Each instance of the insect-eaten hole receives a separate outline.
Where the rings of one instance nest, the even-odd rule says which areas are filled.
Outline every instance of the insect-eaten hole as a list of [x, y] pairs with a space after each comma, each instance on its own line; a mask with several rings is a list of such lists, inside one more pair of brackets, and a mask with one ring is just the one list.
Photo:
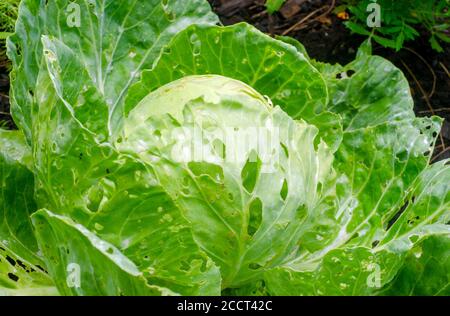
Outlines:
[[8, 276], [12, 281], [17, 282], [19, 279], [20, 278], [16, 275], [12, 273], [8, 273]]
[[256, 233], [260, 226], [262, 221], [262, 203], [260, 199], [256, 198], [250, 203], [249, 208], [249, 222], [247, 231], [249, 236], [253, 236]]
[[219, 139], [214, 139], [212, 143], [212, 148], [214, 152], [220, 159], [225, 160], [226, 158], [226, 147], [224, 143]]
[[351, 69], [348, 70], [337, 74], [336, 75], [336, 79], [346, 79], [352, 77], [356, 72], [355, 70]]
[[413, 195], [409, 200], [405, 201], [405, 202], [401, 207], [397, 213], [390, 219], [386, 228], [386, 230], [389, 230], [400, 217], [404, 212], [406, 210], [410, 203], [414, 203], [415, 199], [415, 198]]
[[280, 193], [280, 197], [281, 197], [283, 201], [285, 201], [288, 195], [288, 184], [286, 179], [284, 179], [283, 185], [281, 190]]
[[241, 172], [241, 177], [243, 185], [247, 192], [252, 193], [254, 189], [260, 173], [261, 167], [261, 161], [257, 155], [253, 151], [250, 155]]

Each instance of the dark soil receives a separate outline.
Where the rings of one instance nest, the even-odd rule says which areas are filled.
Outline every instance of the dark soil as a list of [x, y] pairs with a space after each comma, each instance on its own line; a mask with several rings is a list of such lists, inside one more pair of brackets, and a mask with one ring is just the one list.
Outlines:
[[[208, 0], [224, 25], [228, 25], [244, 21], [249, 23], [266, 33], [273, 35], [287, 34], [299, 40], [306, 48], [311, 57], [323, 62], [346, 64], [354, 59], [358, 47], [366, 38], [351, 33], [330, 9], [331, 4], [339, 5], [340, 1], [326, 0], [288, 0], [281, 11], [272, 15], [267, 14], [264, 6], [265, 0]], [[374, 53], [390, 60], [398, 67], [402, 69], [409, 81], [415, 101], [415, 111], [418, 116], [438, 115], [446, 119], [434, 154], [434, 159], [439, 160], [450, 157], [450, 74], [446, 72], [450, 69], [450, 44], [444, 46], [445, 52], [440, 54], [432, 50], [428, 42], [428, 37], [425, 32], [418, 40], [406, 44], [406, 48], [398, 52], [384, 48], [374, 43]], [[9, 89], [8, 68], [0, 55], [0, 123], [6, 121], [7, 128], [15, 128], [9, 114], [9, 102], [8, 93]], [[289, 30], [295, 25], [304, 18], [304, 22], [297, 29]]]
[[6, 62], [4, 54], [0, 49], [0, 128], [2, 127], [11, 129], [15, 127], [9, 114], [9, 69], [7, 61]]
[[[278, 13], [271, 15], [267, 14], [264, 6], [265, 0], [209, 0], [215, 11], [220, 17], [223, 24], [228, 25], [244, 21], [253, 25], [263, 32], [273, 35], [288, 35], [296, 38], [303, 44], [312, 58], [324, 62], [346, 64], [354, 60], [357, 49], [366, 38], [358, 35], [351, 34], [340, 19], [332, 12], [326, 14], [334, 0], [289, 0]], [[450, 157], [450, 75], [445, 71], [450, 69], [450, 44], [444, 46], [445, 52], [440, 54], [432, 50], [428, 40], [428, 35], [425, 31], [423, 36], [414, 42], [408, 42], [405, 49], [398, 52], [390, 49], [386, 49], [374, 43], [374, 53], [384, 57], [392, 62], [404, 72], [409, 81], [415, 103], [415, 111], [418, 116], [438, 115], [445, 118], [445, 123], [434, 154], [435, 161]], [[299, 30], [288, 31], [300, 21], [305, 19], [308, 15], [312, 16], [301, 24]], [[334, 5], [339, 5], [341, 1], [337, 0]], [[316, 9], [318, 14], [311, 15]]]

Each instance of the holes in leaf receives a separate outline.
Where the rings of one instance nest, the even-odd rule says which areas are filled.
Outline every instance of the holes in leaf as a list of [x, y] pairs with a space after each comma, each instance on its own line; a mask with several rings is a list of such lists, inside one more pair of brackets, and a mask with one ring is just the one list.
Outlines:
[[180, 263], [180, 269], [181, 271], [185, 271], [185, 272], [189, 271], [190, 267], [189, 262], [185, 261], [186, 260], [182, 260]]
[[406, 201], [402, 206], [398, 212], [393, 216], [391, 220], [389, 220], [386, 230], [389, 230], [399, 218], [407, 208], [410, 202], [413, 203], [414, 203], [415, 199], [414, 195], [411, 199]]
[[308, 209], [305, 205], [301, 205], [297, 208], [295, 216], [298, 221], [302, 220], [306, 218], [308, 214]]
[[281, 197], [283, 201], [285, 201], [288, 194], [288, 186], [287, 181], [285, 178], [283, 184], [281, 191], [280, 192], [280, 197]]
[[[24, 263], [21, 260], [17, 259], [16, 258], [16, 262], [20, 268], [21, 268], [28, 273], [34, 272], [35, 270], [33, 268], [29, 267]], [[1, 263], [1, 259], [0, 261]]]
[[252, 193], [255, 187], [257, 180], [258, 179], [261, 167], [261, 163], [260, 158], [256, 156], [253, 160], [251, 157], [248, 159], [241, 172], [241, 177], [243, 185], [247, 192]]
[[218, 182], [223, 182], [224, 180], [224, 176], [223, 171], [221, 167], [217, 165], [203, 162], [188, 162], [188, 167], [195, 176], [199, 176], [206, 175], [210, 176], [213, 179]]
[[9, 263], [10, 265], [14, 266], [16, 265], [16, 261], [9, 256], [7, 254], [6, 259]]
[[249, 218], [248, 231], [248, 235], [253, 236], [259, 228], [261, 224], [262, 220], [262, 203], [260, 199], [256, 198], [250, 203], [249, 208]]
[[110, 247], [108, 248], [107, 248], [106, 252], [109, 254], [113, 254], [114, 253], [114, 249]]
[[375, 240], [372, 244], [372, 248], [374, 248], [378, 245], [380, 241], [379, 240]]
[[358, 232], [354, 234], [353, 234], [349, 240], [347, 241], [349, 242], [354, 239], [359, 237], [359, 233]]
[[201, 273], [202, 272], [206, 272], [208, 267], [208, 261], [204, 258], [199, 257], [199, 260], [201, 260], [202, 264], [200, 268]]
[[351, 69], [337, 74], [336, 75], [336, 79], [346, 79], [352, 77], [356, 72], [355, 70]]
[[253, 270], [257, 270], [262, 268], [262, 266], [256, 263], [252, 263], [248, 265], [249, 269]]
[[409, 239], [412, 243], [416, 243], [418, 241], [419, 237], [420, 236], [414, 235], [410, 236], [409, 235]]
[[219, 139], [215, 139], [214, 141], [213, 139], [212, 145], [214, 153], [219, 157], [224, 160], [226, 159], [226, 147], [224, 143]]
[[16, 53], [18, 57], [22, 56], [22, 47], [19, 45], [15, 46], [16, 49]]
[[412, 226], [413, 225], [419, 220], [420, 220], [420, 217], [418, 216], [414, 216], [416, 217], [412, 217], [407, 220], [407, 224]]
[[403, 151], [397, 154], [397, 159], [398, 157], [399, 161], [403, 162], [407, 161], [409, 156], [407, 152], [408, 151]]
[[162, 53], [165, 54], [171, 54], [172, 50], [171, 47], [166, 45], [166, 46], [163, 47]]
[[20, 278], [16, 275], [12, 273], [8, 273], [8, 277], [15, 282], [17, 282], [19, 279]]

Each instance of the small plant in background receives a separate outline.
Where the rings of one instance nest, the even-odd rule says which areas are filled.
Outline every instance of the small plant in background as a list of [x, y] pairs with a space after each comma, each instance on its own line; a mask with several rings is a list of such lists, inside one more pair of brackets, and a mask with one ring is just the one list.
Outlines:
[[10, 35], [14, 31], [14, 27], [18, 14], [18, 8], [21, 0], [2, 0], [0, 3], [0, 42], [3, 47], [4, 41], [6, 37]]
[[[397, 51], [401, 49], [406, 41], [413, 40], [420, 36], [420, 27], [425, 28], [426, 31], [430, 33], [430, 43], [433, 49], [439, 52], [443, 52], [442, 42], [450, 43], [450, 19], [449, 0], [346, 0], [342, 0], [342, 4], [337, 6], [334, 11], [340, 18], [343, 13], [351, 12], [351, 19], [345, 23], [350, 30], [358, 34], [370, 36], [382, 46], [395, 49]], [[374, 3], [378, 4], [381, 9], [381, 27], [374, 27], [367, 22], [368, 18], [371, 13], [370, 5]], [[266, 0], [267, 11], [272, 14], [278, 11], [285, 4], [286, 0]]]
[[[335, 12], [338, 13], [348, 10], [352, 16], [350, 20], [345, 23], [349, 29], [358, 34], [370, 36], [382, 46], [400, 50], [406, 41], [413, 40], [420, 36], [420, 26], [426, 29], [430, 34], [430, 43], [433, 49], [439, 52], [443, 52], [442, 44], [440, 42], [450, 43], [450, 21], [449, 0], [372, 0], [343, 0], [344, 4], [336, 8]], [[372, 28], [367, 26], [367, 18], [370, 13], [367, 8], [372, 3], [377, 3], [381, 8], [381, 27], [376, 27]]]
[[0, 3], [0, 66], [5, 65], [8, 60], [6, 56], [5, 39], [14, 31], [14, 27], [18, 14], [18, 8], [21, 0], [2, 0]]
[[266, 7], [268, 12], [272, 14], [273, 13], [278, 11], [283, 5], [286, 1], [287, 0], [267, 0], [266, 3]]

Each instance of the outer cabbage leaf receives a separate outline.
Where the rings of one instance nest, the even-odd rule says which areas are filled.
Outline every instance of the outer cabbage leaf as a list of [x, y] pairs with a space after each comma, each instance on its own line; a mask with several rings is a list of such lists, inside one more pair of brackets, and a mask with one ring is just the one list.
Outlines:
[[[407, 191], [410, 195], [415, 197], [404, 210], [392, 226], [378, 231], [378, 240], [369, 248], [352, 248], [365, 243], [352, 241], [358, 237], [331, 244], [335, 249], [322, 250], [310, 257], [306, 256], [298, 258], [284, 267], [268, 271], [265, 276], [269, 293], [275, 295], [291, 295], [295, 293], [301, 295], [364, 295], [386, 293], [401, 295], [406, 294], [414, 294], [414, 282], [409, 280], [411, 271], [415, 269], [422, 271], [424, 265], [429, 264], [430, 269], [438, 271], [437, 276], [444, 276], [435, 286], [431, 286], [427, 279], [415, 279], [418, 285], [417, 293], [423, 292], [439, 294], [443, 291], [448, 291], [448, 265], [445, 260], [446, 253], [444, 250], [446, 237], [435, 237], [439, 235], [450, 236], [450, 228], [448, 224], [450, 213], [450, 201], [449, 186], [450, 166], [445, 166], [445, 162], [440, 162], [424, 170]], [[443, 261], [439, 264], [426, 260], [433, 257], [434, 253], [438, 256], [442, 256]], [[416, 260], [418, 246], [423, 248], [425, 258]], [[444, 241], [444, 248], [437, 248], [437, 241], [432, 240]], [[374, 280], [375, 276], [379, 279], [377, 284]], [[406, 266], [402, 266], [406, 256]], [[318, 260], [318, 264], [314, 266], [314, 260]], [[358, 253], [358, 259], [355, 258], [355, 252]], [[283, 286], [289, 283], [293, 286]], [[380, 290], [383, 286], [387, 289]]]
[[17, 131], [8, 131], [0, 130], [0, 250], [0, 295], [35, 295], [58, 294], [51, 280], [44, 271], [45, 266], [40, 255], [36, 240], [34, 236], [34, 231], [29, 218], [32, 213], [36, 211], [36, 204], [34, 198], [34, 178], [30, 170], [32, 163], [31, 152], [25, 141], [23, 134]]
[[149, 285], [138, 267], [124, 255], [114, 246], [102, 240], [83, 226], [74, 222], [68, 218], [54, 214], [46, 210], [42, 210], [31, 216], [37, 231], [37, 236], [48, 263], [49, 271], [62, 295], [153, 295], [167, 295], [176, 294], [167, 289]]
[[53, 1], [41, 0], [26, 0], [21, 3], [15, 34], [8, 39], [8, 54], [13, 63], [11, 98], [12, 114], [16, 123], [25, 132], [28, 142], [32, 141], [32, 125], [35, 109], [39, 105], [34, 98], [37, 92], [36, 83], [42, 61], [43, 51], [41, 41], [42, 35], [56, 37], [70, 47], [80, 59], [90, 77], [108, 105], [110, 113], [109, 132], [114, 132], [115, 126], [121, 118], [123, 99], [129, 87], [139, 75], [142, 69], [150, 68], [163, 46], [179, 31], [194, 23], [218, 23], [217, 17], [211, 12], [209, 4], [203, 0], [187, 0], [183, 1], [171, 0], [152, 0], [144, 1], [128, 0], [124, 1], [106, 0], [57, 0]]
[[[40, 207], [57, 209], [59, 215], [64, 215], [105, 241], [115, 246], [136, 265], [151, 284], [169, 287], [178, 293], [188, 295], [209, 295], [218, 294], [220, 290], [220, 272], [210, 259], [194, 243], [191, 231], [181, 213], [161, 187], [151, 168], [133, 158], [120, 153], [105, 140], [104, 130], [98, 122], [106, 123], [108, 117], [105, 105], [92, 82], [82, 70], [76, 81], [71, 74], [61, 69], [75, 69], [80, 66], [80, 62], [71, 49], [57, 39], [43, 37], [46, 71], [42, 70], [38, 79], [38, 93], [36, 97], [40, 104], [38, 118], [34, 124], [34, 134], [39, 143], [34, 145], [34, 154], [37, 184], [37, 195]], [[61, 274], [57, 274], [58, 285], [62, 287]], [[78, 90], [81, 80], [87, 89]], [[49, 260], [48, 264], [54, 268], [55, 262]], [[45, 238], [41, 238], [40, 243], [45, 242]], [[55, 274], [60, 270], [52, 269]], [[95, 266], [101, 264], [99, 259]]]
[[450, 238], [442, 236], [435, 236], [427, 239], [421, 244], [414, 248], [405, 260], [403, 266], [398, 273], [393, 282], [388, 285], [387, 288], [382, 290], [382, 294], [389, 295], [409, 295], [430, 296], [435, 295], [450, 296]]
[[401, 70], [396, 67], [389, 61], [379, 56], [372, 55], [372, 49], [370, 41], [363, 43], [359, 49], [355, 60], [347, 65], [343, 66], [336, 64], [332, 65], [311, 59], [307, 54], [303, 45], [293, 38], [285, 37], [278, 37], [282, 41], [291, 45], [304, 55], [321, 73], [327, 84], [330, 96], [327, 110], [342, 115], [344, 130], [350, 131], [391, 122], [410, 120], [416, 118], [413, 109], [414, 104], [408, 82]]
[[334, 164], [338, 177], [335, 185], [328, 196], [324, 197], [323, 210], [317, 217], [316, 227], [311, 228], [310, 238], [303, 241], [305, 249], [310, 252], [314, 252], [318, 250], [322, 253], [349, 242], [353, 245], [370, 247], [374, 243], [379, 242], [393, 217], [400, 211], [408, 197], [409, 192], [414, 188], [415, 182], [423, 170], [427, 168], [429, 158], [427, 154], [432, 150], [434, 143], [433, 134], [439, 130], [440, 121], [432, 119], [417, 119], [411, 121], [383, 124], [378, 126], [345, 133], [343, 142], [336, 154]]
[[[427, 166], [441, 123], [440, 118], [415, 118], [412, 99], [409, 92], [408, 84], [401, 71], [379, 56], [371, 56], [370, 41], [360, 48], [356, 61], [344, 67], [311, 61], [321, 72], [326, 80], [332, 96], [328, 108], [343, 117], [344, 132], [343, 141], [336, 153], [334, 164], [338, 177], [336, 185], [330, 192], [331, 198], [324, 198], [324, 216], [318, 226], [323, 232], [318, 235], [317, 247], [327, 244], [326, 237], [336, 240], [329, 250], [351, 237], [353, 245], [369, 245], [380, 242], [380, 236], [408, 199], [408, 194], [412, 191], [417, 178]], [[304, 47], [294, 39], [280, 38], [301, 52], [305, 52]], [[442, 164], [432, 170], [443, 169]], [[341, 242], [337, 242], [336, 236], [340, 236]], [[313, 228], [312, 236], [316, 235]], [[346, 74], [351, 69], [353, 73]]]
[[381, 240], [378, 246], [379, 249], [387, 249], [394, 252], [398, 252], [412, 248], [414, 244], [430, 235], [446, 234], [450, 234], [450, 166], [447, 161], [442, 161], [432, 165], [425, 169], [409, 191], [409, 195], [401, 213], [398, 218], [392, 225], [386, 234]]

